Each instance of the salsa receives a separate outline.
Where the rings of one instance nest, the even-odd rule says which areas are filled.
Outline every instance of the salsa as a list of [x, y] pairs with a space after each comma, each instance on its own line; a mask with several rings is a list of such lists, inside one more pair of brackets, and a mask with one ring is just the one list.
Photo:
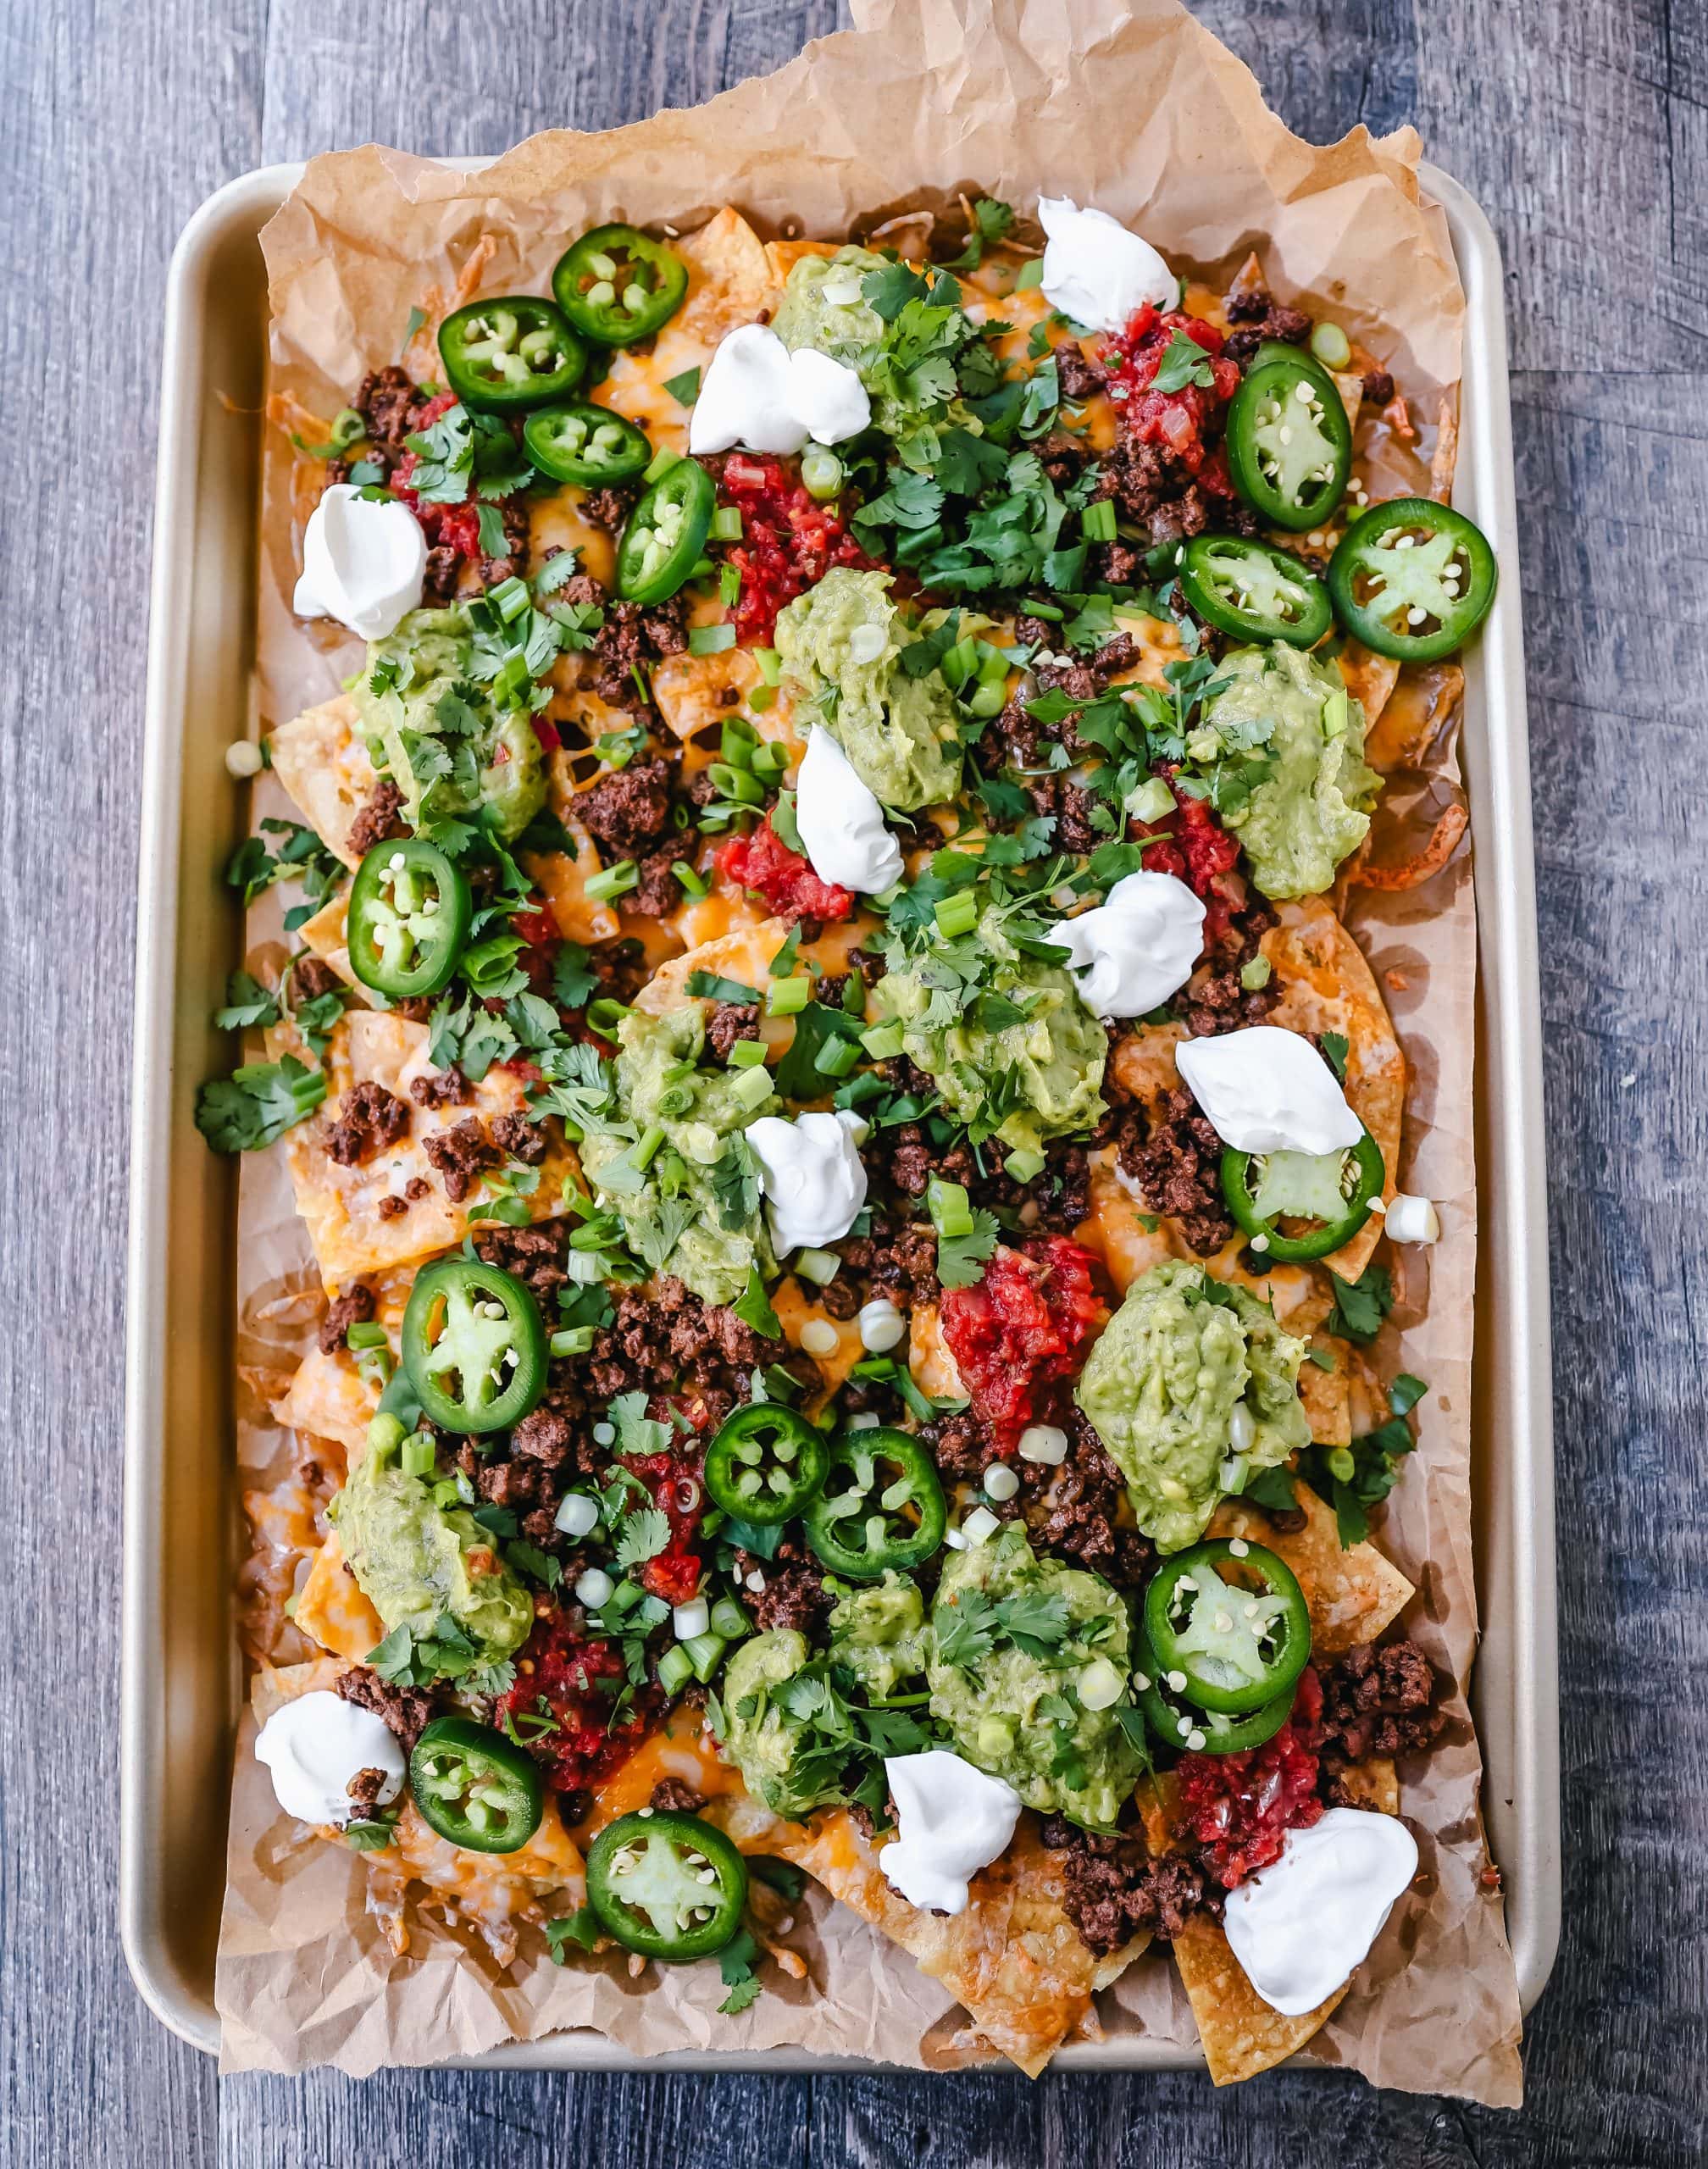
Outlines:
[[740, 887], [759, 892], [773, 912], [781, 916], [835, 922], [848, 918], [857, 901], [853, 891], [821, 880], [805, 857], [791, 850], [778, 835], [768, 816], [751, 832], [733, 837], [717, 852], [717, 863], [723, 873]]
[[868, 569], [873, 563], [851, 536], [836, 504], [815, 502], [799, 478], [798, 469], [775, 458], [737, 452], [725, 459], [719, 481], [719, 502], [740, 510], [742, 537], [727, 548], [726, 559], [740, 574], [740, 590], [731, 613], [739, 641], [743, 646], [768, 645], [773, 639], [778, 611], [818, 582], [833, 566]]
[[[1231, 499], [1234, 494], [1221, 442], [1227, 405], [1241, 382], [1239, 366], [1223, 354], [1224, 336], [1209, 323], [1179, 311], [1160, 313], [1148, 302], [1134, 313], [1124, 330], [1112, 340], [1103, 357], [1109, 368], [1109, 386], [1124, 443], [1161, 447], [1212, 493]], [[1206, 355], [1213, 382], [1206, 387], [1191, 380], [1174, 390], [1157, 391], [1152, 386], [1177, 333], [1182, 334]]]
[[1190, 796], [1178, 786], [1176, 770], [1164, 768], [1162, 774], [1175, 797], [1175, 811], [1158, 823], [1135, 825], [1134, 838], [1142, 843], [1149, 828], [1160, 828], [1168, 832], [1145, 849], [1142, 863], [1145, 871], [1171, 874], [1185, 881], [1206, 907], [1206, 942], [1212, 945], [1226, 929], [1232, 905], [1239, 900], [1224, 893], [1224, 879], [1237, 866], [1240, 848], [1237, 839], [1223, 828], [1205, 800]]
[[502, 1732], [529, 1750], [557, 1790], [573, 1791], [595, 1784], [609, 1776], [641, 1743], [655, 1724], [663, 1698], [651, 1683], [635, 1688], [633, 1699], [612, 1722], [627, 1680], [621, 1646], [614, 1641], [586, 1639], [574, 1631], [563, 1611], [540, 1617], [518, 1661], [516, 1682], [496, 1702], [495, 1714]]
[[[640, 1567], [637, 1577], [647, 1592], [674, 1605], [690, 1600], [697, 1591], [703, 1562], [693, 1547], [695, 1536], [707, 1504], [697, 1452], [690, 1457], [668, 1453], [624, 1456], [622, 1469], [642, 1482], [669, 1525], [669, 1538], [663, 1550]], [[667, 1421], [669, 1412], [659, 1411]]]
[[1180, 1827], [1207, 1850], [1207, 1863], [1225, 1888], [1231, 1889], [1279, 1857], [1288, 1830], [1307, 1828], [1322, 1817], [1324, 1804], [1315, 1795], [1318, 1766], [1315, 1745], [1323, 1695], [1317, 1673], [1308, 1667], [1300, 1676], [1291, 1717], [1264, 1744], [1245, 1753], [1183, 1755], [1178, 1767]]
[[1093, 1281], [1094, 1254], [1066, 1237], [1030, 1238], [1020, 1250], [998, 1245], [978, 1284], [945, 1292], [940, 1312], [943, 1333], [977, 1415], [988, 1425], [1001, 1452], [1012, 1452], [1028, 1426], [1047, 1420], [1056, 1405], [1061, 1384], [1078, 1373], [1084, 1344], [1105, 1312]]

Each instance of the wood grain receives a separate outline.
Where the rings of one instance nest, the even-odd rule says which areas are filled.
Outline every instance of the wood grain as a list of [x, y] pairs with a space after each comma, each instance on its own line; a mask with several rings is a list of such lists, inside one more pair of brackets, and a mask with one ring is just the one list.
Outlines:
[[1516, 2116], [1374, 2094], [1327, 2076], [1273, 2075], [1228, 2098], [1192, 2078], [706, 2081], [447, 2073], [226, 2082], [151, 2019], [129, 1986], [112, 1926], [125, 1093], [138, 743], [160, 301], [170, 243], [197, 200], [245, 167], [370, 136], [433, 152], [497, 149], [541, 125], [607, 126], [706, 97], [835, 25], [827, 0], [487, 0], [471, 8], [392, 0], [164, 0], [146, 8], [0, 0], [7, 292], [0, 388], [13, 453], [0, 608], [14, 635], [0, 696], [0, 1081], [7, 1212], [0, 1242], [15, 1327], [0, 1340], [1, 1456], [16, 1563], [0, 1581], [0, 1640], [17, 1667], [0, 1712], [0, 2162], [124, 2169], [484, 2163], [763, 2169], [824, 2164], [1274, 2169], [1305, 2161], [1421, 2169], [1666, 2169], [1708, 2159], [1703, 1950], [1708, 1932], [1708, 1462], [1700, 1415], [1708, 1231], [1703, 785], [1708, 595], [1708, 10], [1682, 0], [1206, 0], [1203, 18], [1253, 65], [1289, 123], [1312, 137], [1408, 119], [1490, 211], [1506, 252], [1535, 777], [1552, 1179], [1567, 1838], [1566, 1944], [1528, 2048], [1529, 2106]]

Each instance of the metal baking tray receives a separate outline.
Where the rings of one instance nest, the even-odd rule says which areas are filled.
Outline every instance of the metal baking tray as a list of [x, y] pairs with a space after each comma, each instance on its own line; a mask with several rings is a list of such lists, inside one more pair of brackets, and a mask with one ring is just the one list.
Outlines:
[[[140, 855], [129, 1255], [120, 1908], [123, 1946], [138, 1989], [166, 2026], [204, 2050], [219, 2045], [212, 1978], [222, 1892], [230, 1758], [243, 1689], [232, 1613], [238, 1520], [232, 1452], [235, 1174], [206, 1149], [192, 1123], [196, 1085], [230, 1054], [208, 1020], [242, 947], [240, 919], [221, 870], [238, 840], [241, 793], [223, 787], [221, 755], [248, 716], [256, 599], [266, 291], [257, 236], [302, 172], [280, 164], [243, 175], [210, 197], [184, 230], [170, 265], [165, 327]], [[1474, 814], [1479, 939], [1477, 1126], [1481, 1221], [1473, 1418], [1477, 1579], [1484, 1634], [1471, 1695], [1486, 1764], [1484, 1806], [1526, 2011], [1545, 1985], [1557, 1950], [1561, 1889], [1553, 1478], [1541, 1055], [1528, 760], [1501, 266], [1495, 236], [1475, 201], [1447, 175], [1424, 166], [1422, 185], [1444, 206], [1469, 304], [1456, 502], [1492, 536], [1504, 571], [1500, 596], [1468, 666], [1462, 755]], [[491, 2053], [492, 2066], [622, 2069], [639, 2061], [598, 2035], [580, 2031]], [[1053, 2068], [1084, 2071], [1175, 2066], [1198, 2060], [1125, 2038], [1064, 2047]], [[840, 2062], [795, 2050], [748, 2055], [691, 2053], [652, 2061], [647, 2069], [808, 2071]]]

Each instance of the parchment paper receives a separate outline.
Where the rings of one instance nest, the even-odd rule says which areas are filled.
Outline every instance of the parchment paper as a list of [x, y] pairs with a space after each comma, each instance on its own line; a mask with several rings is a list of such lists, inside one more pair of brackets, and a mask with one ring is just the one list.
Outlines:
[[[263, 236], [271, 280], [273, 386], [324, 416], [345, 403], [364, 370], [398, 358], [413, 307], [433, 308], [481, 236], [494, 241], [483, 290], [540, 289], [568, 236], [610, 218], [692, 227], [728, 201], [762, 227], [828, 236], [974, 188], [1031, 210], [1042, 192], [1097, 204], [1138, 227], [1180, 268], [1224, 276], [1256, 246], [1278, 296], [1328, 309], [1385, 363], [1423, 419], [1456, 395], [1462, 302], [1439, 212], [1419, 194], [1414, 131], [1306, 147], [1266, 109], [1250, 73], [1170, 0], [855, 0], [860, 30], [818, 42], [776, 75], [620, 131], [538, 135], [474, 177], [376, 147], [319, 158]], [[514, 1969], [501, 1973], [469, 1933], [413, 1905], [411, 1955], [398, 1961], [365, 1911], [360, 1858], [297, 1833], [276, 1808], [246, 1718], [238, 1749], [217, 1990], [225, 2069], [419, 2064], [590, 2026], [637, 2053], [784, 2045], [939, 2068], [979, 2053], [944, 1992], [851, 1916], [809, 1895], [794, 1941], [810, 1961], [810, 1983], [779, 1982], [740, 2017], [718, 2017], [715, 1968], [655, 1969], [635, 1983], [618, 1961], [554, 1967], [530, 1932]], [[1463, 1689], [1475, 1649], [1468, 1465], [1475, 1212], [1471, 1113], [1475, 929], [1467, 855], [1419, 891], [1354, 901], [1350, 918], [1383, 980], [1412, 1070], [1403, 1185], [1441, 1201], [1441, 1243], [1398, 1254], [1401, 1300], [1379, 1364], [1427, 1378], [1419, 1444], [1376, 1535], [1420, 1589], [1407, 1626]], [[1411, 1772], [1402, 1801], [1430, 1880], [1401, 1902], [1352, 1992], [1306, 2055], [1357, 2069], [1375, 2084], [1517, 2103], [1520, 2016], [1498, 1895], [1485, 1884], [1478, 1756], [1461, 1693], [1441, 1746]], [[331, 693], [358, 660], [348, 644], [290, 616], [297, 538], [290, 446], [275, 430], [267, 448], [257, 689], [265, 724]], [[241, 1207], [240, 1353], [247, 1365], [286, 1362], [308, 1343], [313, 1271], [275, 1151], [246, 1165]], [[1196, 2033], [1167, 1953], [1154, 1951], [1101, 1999], [1102, 2027], [1192, 2048]], [[239, 1448], [249, 1482], [288, 1467], [288, 1445], [249, 1391]], [[1456, 785], [1450, 749], [1436, 757], [1437, 779]]]

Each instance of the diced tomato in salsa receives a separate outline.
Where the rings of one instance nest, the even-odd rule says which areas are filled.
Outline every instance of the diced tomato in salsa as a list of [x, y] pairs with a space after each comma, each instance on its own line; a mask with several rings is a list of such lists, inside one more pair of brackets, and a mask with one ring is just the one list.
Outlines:
[[868, 569], [873, 562], [852, 539], [836, 506], [816, 502], [800, 481], [797, 469], [774, 458], [737, 452], [725, 460], [718, 480], [721, 500], [742, 513], [743, 535], [724, 553], [740, 574], [740, 591], [731, 613], [740, 643], [746, 646], [771, 643], [779, 611], [838, 565]]
[[1280, 1856], [1287, 1830], [1310, 1828], [1325, 1811], [1315, 1792], [1318, 1767], [1316, 1745], [1323, 1697], [1316, 1671], [1308, 1667], [1300, 1679], [1291, 1717], [1268, 1741], [1247, 1752], [1225, 1755], [1186, 1754], [1175, 1772], [1179, 1786], [1179, 1827], [1208, 1850], [1208, 1866], [1224, 1886], [1229, 1889]]
[[716, 853], [716, 862], [727, 878], [740, 887], [758, 891], [774, 913], [834, 922], [848, 918], [855, 905], [855, 893], [838, 885], [821, 881], [805, 857], [790, 849], [777, 834], [768, 817], [750, 833], [731, 837]]
[[1175, 797], [1175, 812], [1159, 823], [1134, 826], [1133, 836], [1141, 843], [1151, 829], [1160, 828], [1171, 831], [1145, 849], [1142, 862], [1145, 870], [1169, 874], [1185, 881], [1206, 907], [1206, 939], [1212, 945], [1226, 929], [1231, 902], [1225, 879], [1237, 866], [1239, 852], [1239, 841], [1224, 829], [1206, 801], [1190, 796], [1178, 787], [1176, 770], [1166, 768], [1162, 774]]
[[591, 1786], [607, 1777], [635, 1750], [652, 1728], [663, 1699], [655, 1684], [640, 1686], [615, 1724], [610, 1719], [627, 1678], [621, 1648], [614, 1642], [578, 1635], [562, 1612], [553, 1612], [538, 1621], [518, 1660], [516, 1682], [497, 1701], [496, 1717], [500, 1726], [522, 1742], [541, 1762], [552, 1785], [565, 1792]]
[[940, 1311], [942, 1330], [976, 1413], [990, 1428], [1001, 1452], [1012, 1451], [1028, 1426], [1048, 1420], [1056, 1406], [1061, 1383], [1080, 1369], [1084, 1343], [1106, 1312], [1094, 1284], [1095, 1254], [1068, 1238], [1046, 1235], [1030, 1239], [1019, 1250], [999, 1245], [977, 1284], [945, 1292]]
[[[1162, 313], [1145, 303], [1104, 349], [1121, 435], [1127, 442], [1159, 445], [1180, 460], [1188, 473], [1216, 494], [1231, 497], [1233, 491], [1220, 441], [1224, 411], [1241, 380], [1238, 364], [1223, 356], [1223, 335], [1209, 323], [1177, 310]], [[1156, 391], [1151, 387], [1176, 331], [1183, 332], [1211, 358], [1213, 387], [1189, 383], [1176, 391]]]
[[644, 1589], [673, 1605], [690, 1600], [697, 1591], [702, 1562], [692, 1545], [705, 1506], [699, 1456], [666, 1452], [645, 1456], [624, 1456], [621, 1467], [643, 1483], [669, 1525], [669, 1538], [663, 1550], [640, 1567], [638, 1575]]
[[[419, 462], [417, 454], [406, 451], [391, 479], [390, 488], [411, 508], [424, 530], [430, 548], [449, 548], [469, 563], [479, 563], [486, 554], [480, 541], [479, 506], [472, 498], [458, 504], [423, 503], [410, 488], [408, 484]], [[423, 408], [415, 423], [416, 433], [426, 430], [458, 402], [455, 394], [448, 391], [435, 396]], [[492, 501], [495, 512], [506, 501]]]

